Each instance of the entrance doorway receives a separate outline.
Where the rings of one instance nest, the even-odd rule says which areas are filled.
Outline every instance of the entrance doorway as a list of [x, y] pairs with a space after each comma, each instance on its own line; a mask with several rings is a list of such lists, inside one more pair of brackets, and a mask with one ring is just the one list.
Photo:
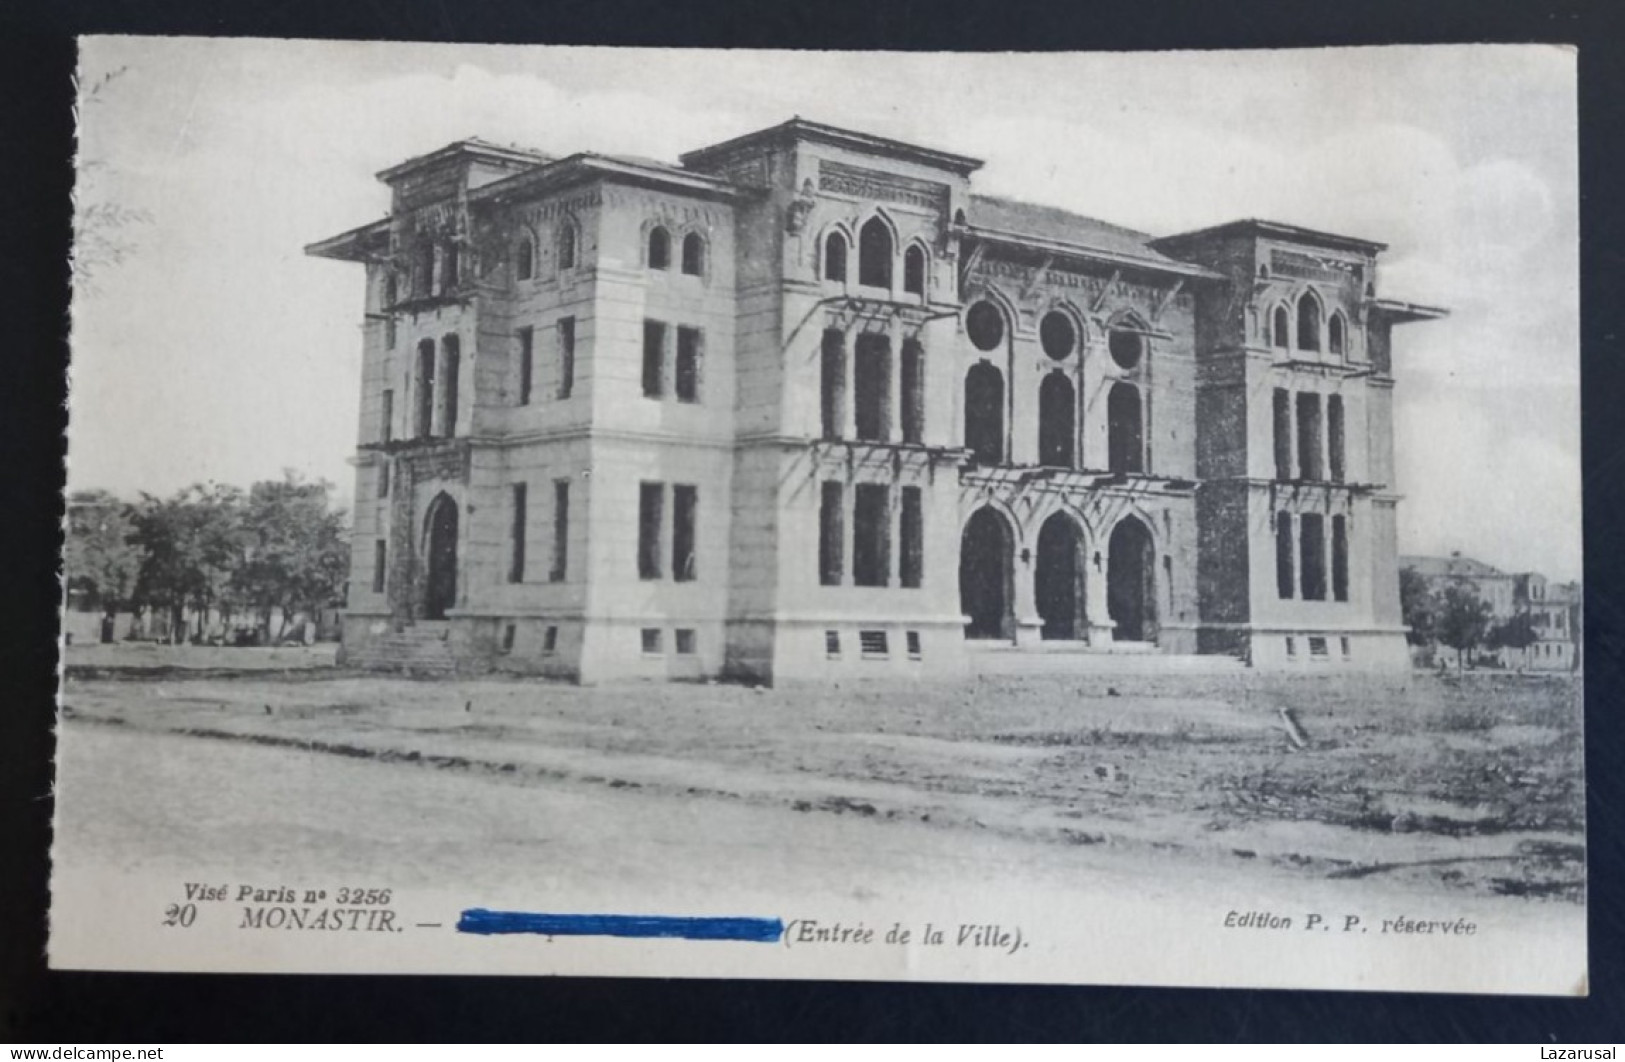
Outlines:
[[457, 588], [458, 514], [456, 503], [447, 494], [441, 493], [431, 503], [428, 514], [425, 553], [427, 564], [424, 617], [430, 620], [444, 620], [448, 609], [456, 606]]
[[1120, 521], [1111, 534], [1108, 551], [1107, 591], [1108, 607], [1115, 626], [1114, 639], [1118, 641], [1139, 642], [1154, 641], [1156, 637], [1154, 574], [1154, 546], [1151, 533], [1137, 517], [1129, 516]]
[[964, 633], [968, 639], [1007, 639], [1013, 637], [1012, 598], [1013, 539], [1006, 523], [995, 511], [984, 507], [972, 515], [962, 535], [960, 558], [960, 584], [961, 612], [970, 618]]
[[1042, 638], [1046, 640], [1078, 640], [1086, 629], [1084, 579], [1085, 570], [1083, 537], [1075, 521], [1063, 514], [1057, 512], [1046, 520], [1039, 531], [1034, 579], [1036, 606], [1043, 621]]

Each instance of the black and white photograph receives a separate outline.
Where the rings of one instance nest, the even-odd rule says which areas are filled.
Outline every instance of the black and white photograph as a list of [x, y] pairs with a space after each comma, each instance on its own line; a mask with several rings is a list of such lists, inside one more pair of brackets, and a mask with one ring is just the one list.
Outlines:
[[644, 49], [257, 39], [86, 37], [80, 43], [61, 641], [49, 963], [65, 970], [500, 974], [1208, 986], [1573, 996], [1587, 993], [1576, 51], [1551, 45], [1446, 45], [1196, 52], [998, 54]]

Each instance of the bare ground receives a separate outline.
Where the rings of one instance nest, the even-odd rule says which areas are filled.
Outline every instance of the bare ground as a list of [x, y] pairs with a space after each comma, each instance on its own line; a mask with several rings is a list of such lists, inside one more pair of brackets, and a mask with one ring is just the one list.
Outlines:
[[1248, 871], [1288, 880], [1368, 878], [1449, 894], [1520, 897], [1566, 905], [1585, 896], [1580, 683], [1570, 678], [1411, 675], [1388, 679], [1314, 676], [1121, 674], [990, 676], [960, 684], [849, 684], [845, 688], [755, 689], [723, 685], [639, 685], [587, 689], [529, 679], [436, 681], [349, 674], [298, 663], [291, 671], [234, 669], [244, 650], [220, 650], [168, 666], [160, 654], [135, 669], [71, 657], [63, 697], [65, 719], [206, 741], [227, 740], [370, 760], [397, 772], [435, 770], [563, 791], [659, 799], [644, 806], [754, 807], [792, 813], [792, 821], [890, 823], [1123, 857], [1156, 853], [1157, 864]]

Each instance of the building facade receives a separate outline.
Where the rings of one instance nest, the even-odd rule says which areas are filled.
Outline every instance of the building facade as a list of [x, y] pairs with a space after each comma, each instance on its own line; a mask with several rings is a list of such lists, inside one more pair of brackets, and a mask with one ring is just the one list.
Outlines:
[[974, 193], [975, 158], [797, 119], [662, 163], [589, 154], [559, 158], [466, 140], [383, 171], [393, 201], [387, 218], [309, 246], [309, 253], [365, 265], [367, 303], [346, 659], [385, 666], [408, 644], [440, 643], [448, 660], [576, 678], [729, 676], [767, 682], [874, 674], [950, 674], [964, 666], [967, 642], [1021, 650], [1136, 651], [1233, 654], [1257, 666], [1406, 667], [1395, 550], [1391, 327], [1443, 312], [1377, 296], [1377, 243], [1251, 219], [1160, 239], [1059, 210]]

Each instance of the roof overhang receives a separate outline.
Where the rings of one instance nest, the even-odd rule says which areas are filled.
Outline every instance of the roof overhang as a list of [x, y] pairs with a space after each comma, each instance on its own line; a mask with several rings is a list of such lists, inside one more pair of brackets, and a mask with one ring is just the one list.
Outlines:
[[753, 132], [681, 155], [680, 160], [684, 167], [700, 168], [741, 148], [807, 141], [843, 148], [856, 152], [910, 162], [951, 172], [964, 178], [984, 165], [983, 160], [875, 135], [810, 121], [797, 117], [773, 127]]
[[389, 182], [423, 168], [431, 167], [459, 157], [485, 161], [510, 166], [532, 166], [548, 162], [551, 157], [540, 152], [516, 148], [508, 148], [475, 139], [466, 139], [452, 143], [434, 151], [405, 160], [378, 172], [376, 176], [380, 181]]
[[1387, 244], [1374, 241], [1262, 219], [1241, 219], [1206, 228], [1172, 235], [1151, 241], [1151, 245], [1174, 247], [1204, 239], [1234, 235], [1240, 235], [1269, 238], [1328, 249], [1353, 252], [1368, 256], [1373, 256], [1387, 250]]
[[706, 175], [588, 153], [581, 153], [538, 166], [486, 185], [470, 193], [470, 202], [504, 203], [603, 179], [724, 200], [735, 200], [743, 197], [747, 192], [726, 181]]
[[1448, 316], [1450, 312], [1446, 309], [1392, 299], [1374, 299], [1370, 305], [1371, 310], [1385, 317], [1394, 324], [1441, 319]]
[[1116, 268], [1133, 269], [1200, 280], [1224, 280], [1224, 275], [1199, 265], [1167, 259], [1146, 258], [1069, 242], [966, 224], [954, 226], [955, 231], [963, 237], [1005, 246], [1107, 265]]
[[390, 219], [385, 218], [305, 246], [304, 253], [310, 256], [364, 262], [377, 259], [388, 252]]

